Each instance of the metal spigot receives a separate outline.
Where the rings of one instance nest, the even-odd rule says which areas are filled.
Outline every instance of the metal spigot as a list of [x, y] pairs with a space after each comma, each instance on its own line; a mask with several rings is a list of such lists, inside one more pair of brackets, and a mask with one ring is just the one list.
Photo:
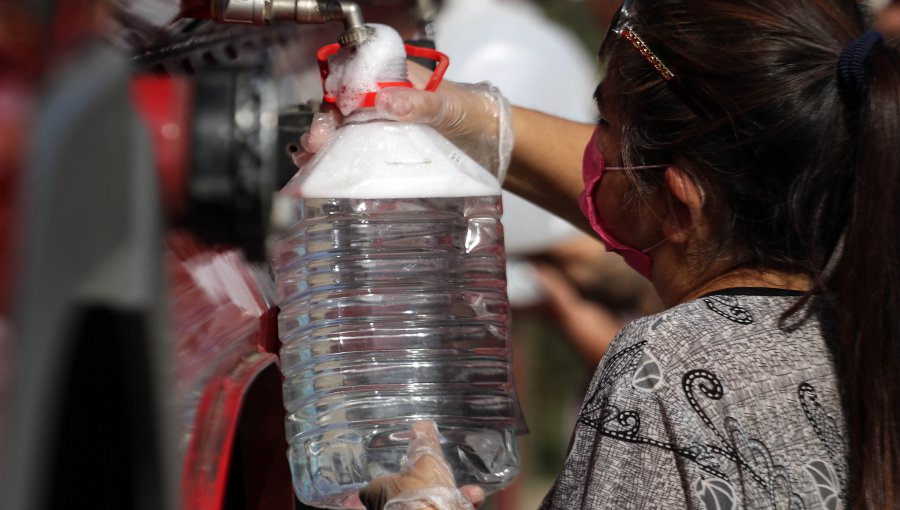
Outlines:
[[337, 39], [343, 46], [362, 43], [373, 35], [373, 30], [365, 25], [361, 9], [356, 3], [336, 0], [211, 0], [213, 18], [219, 23], [265, 25], [278, 21], [290, 21], [302, 24], [313, 24], [334, 21], [343, 21], [346, 30]]

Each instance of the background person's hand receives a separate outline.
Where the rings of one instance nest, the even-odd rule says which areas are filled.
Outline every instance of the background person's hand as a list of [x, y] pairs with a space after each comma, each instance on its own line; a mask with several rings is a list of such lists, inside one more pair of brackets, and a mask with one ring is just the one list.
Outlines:
[[571, 342], [589, 366], [596, 367], [613, 338], [624, 325], [624, 321], [601, 304], [582, 298], [571, 282], [555, 267], [548, 265], [537, 265], [539, 278], [545, 294], [546, 303]]
[[442, 454], [438, 429], [433, 421], [416, 423], [412, 428], [407, 459], [401, 472], [393, 474], [383, 475], [373, 480], [367, 487], [360, 491], [360, 500], [368, 510], [470, 510], [482, 503], [485, 498], [483, 490], [477, 486], [467, 486], [457, 489], [452, 471]]

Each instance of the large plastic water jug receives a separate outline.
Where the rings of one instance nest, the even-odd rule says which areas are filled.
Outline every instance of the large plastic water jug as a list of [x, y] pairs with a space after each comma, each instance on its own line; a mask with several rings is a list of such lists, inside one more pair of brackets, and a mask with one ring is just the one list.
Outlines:
[[[279, 325], [290, 462], [296, 494], [302, 502], [316, 507], [359, 508], [358, 490], [380, 474], [399, 471], [406, 453], [410, 427], [416, 421], [433, 420], [439, 427], [444, 454], [460, 484], [479, 484], [489, 493], [510, 483], [518, 470], [517, 429], [520, 415], [512, 375], [499, 182], [495, 177], [428, 126], [398, 123], [378, 118], [372, 108], [348, 108], [345, 94], [356, 94], [355, 104], [371, 104], [370, 92], [380, 84], [406, 81], [405, 50], [397, 33], [387, 27], [373, 26], [374, 38], [356, 48], [339, 50], [330, 66], [347, 65], [338, 72], [343, 81], [326, 82], [326, 91], [349, 115], [327, 146], [280, 192], [291, 200], [296, 222], [275, 244], [274, 263], [281, 310]], [[372, 83], [360, 85], [349, 69], [360, 68], [355, 59], [365, 59]]]

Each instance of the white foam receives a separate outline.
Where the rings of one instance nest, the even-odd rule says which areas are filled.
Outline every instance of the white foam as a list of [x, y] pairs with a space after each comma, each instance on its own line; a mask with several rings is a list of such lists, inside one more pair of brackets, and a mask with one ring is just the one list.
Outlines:
[[500, 185], [493, 175], [427, 125], [403, 124], [383, 121], [348, 125], [341, 128], [329, 143], [282, 191], [282, 195], [312, 198], [406, 198], [487, 196], [500, 194]]
[[337, 104], [343, 115], [348, 115], [355, 110], [366, 93], [378, 91], [377, 83], [405, 81], [407, 78], [406, 55], [403, 41], [399, 34], [390, 26], [375, 24], [368, 24], [374, 31], [374, 35], [361, 44], [342, 48], [330, 61], [330, 73], [325, 83], [325, 89], [328, 94], [337, 98]]

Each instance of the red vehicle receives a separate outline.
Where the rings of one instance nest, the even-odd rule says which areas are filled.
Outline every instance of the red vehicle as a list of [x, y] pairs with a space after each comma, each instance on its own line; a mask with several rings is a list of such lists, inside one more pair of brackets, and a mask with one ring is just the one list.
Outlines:
[[336, 39], [340, 25], [313, 30], [294, 25], [275, 27], [228, 26], [193, 17], [216, 17], [207, 10], [226, 3], [170, 0], [0, 0], [0, 503], [0, 508], [15, 510], [52, 508], [285, 509], [295, 505], [287, 461], [272, 280], [264, 262], [270, 195], [293, 170], [279, 142], [296, 139], [308, 112], [280, 110], [277, 81], [282, 72], [275, 63], [278, 50], [310, 55], [299, 67], [315, 65], [313, 48]]

